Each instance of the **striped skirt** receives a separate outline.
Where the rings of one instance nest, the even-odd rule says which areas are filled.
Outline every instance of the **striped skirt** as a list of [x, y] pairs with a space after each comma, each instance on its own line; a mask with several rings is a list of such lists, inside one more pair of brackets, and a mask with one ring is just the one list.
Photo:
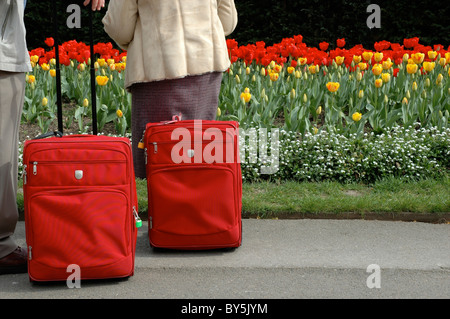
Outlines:
[[189, 76], [184, 78], [151, 82], [133, 84], [130, 89], [132, 96], [132, 146], [134, 166], [136, 177], [141, 178], [146, 178], [144, 151], [138, 148], [138, 143], [141, 139], [147, 123], [151, 123], [169, 120], [175, 115], [181, 114], [183, 120], [193, 119], [210, 120], [215, 120], [222, 78], [222, 72], [213, 72], [201, 75]]

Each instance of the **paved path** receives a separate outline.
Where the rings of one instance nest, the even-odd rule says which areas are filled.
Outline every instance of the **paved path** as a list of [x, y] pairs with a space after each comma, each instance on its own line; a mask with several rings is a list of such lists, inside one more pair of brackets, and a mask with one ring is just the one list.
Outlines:
[[[49, 284], [30, 284], [27, 274], [0, 276], [0, 298], [165, 298], [172, 299], [223, 298], [227, 299], [268, 298], [296, 299], [313, 298], [450, 298], [450, 224], [351, 220], [266, 220], [244, 219], [243, 224], [243, 245], [234, 251], [165, 251], [151, 249], [148, 243], [147, 223], [140, 229], [138, 237], [135, 275], [129, 279], [83, 282], [80, 289], [69, 289], [65, 283]], [[20, 245], [25, 245], [24, 222], [19, 222], [15, 236]]]

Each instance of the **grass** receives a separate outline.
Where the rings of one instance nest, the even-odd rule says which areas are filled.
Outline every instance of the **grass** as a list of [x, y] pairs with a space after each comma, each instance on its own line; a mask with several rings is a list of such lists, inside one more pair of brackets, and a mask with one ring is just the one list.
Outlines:
[[450, 183], [448, 178], [441, 180], [426, 180], [415, 182], [403, 182], [398, 179], [386, 179], [369, 186], [360, 184], [342, 184], [335, 182], [311, 183], [303, 183], [287, 182], [279, 184], [270, 183], [244, 184], [244, 196], [243, 201], [244, 213], [250, 216], [258, 216], [262, 218], [275, 217], [279, 215], [286, 217], [297, 215], [303, 215], [326, 214], [330, 216], [351, 213], [364, 217], [367, 213], [384, 214], [407, 213], [430, 214], [450, 213]]
[[[450, 178], [444, 176], [441, 180], [429, 179], [417, 181], [407, 181], [397, 178], [390, 178], [379, 181], [371, 185], [357, 184], [343, 184], [335, 182], [305, 183], [289, 182], [275, 183], [271, 182], [243, 183], [242, 214], [243, 218], [317, 218], [345, 218], [349, 216], [353, 218], [375, 218], [379, 219], [392, 218], [401, 220], [407, 215], [410, 220], [424, 219], [429, 221], [450, 220]], [[139, 210], [141, 216], [145, 219], [147, 215], [148, 204], [146, 180], [136, 179]], [[19, 192], [18, 199], [19, 212], [23, 213], [23, 195]]]
[[[447, 176], [439, 180], [428, 179], [419, 181], [404, 181], [398, 178], [390, 178], [377, 182], [372, 185], [354, 184], [342, 184], [335, 182], [307, 183], [289, 182], [275, 183], [271, 182], [243, 183], [242, 213], [243, 217], [270, 218], [295, 218], [315, 215], [324, 217], [339, 218], [350, 213], [354, 216], [364, 218], [369, 214], [382, 216], [387, 215], [397, 215], [407, 213], [413, 213], [415, 218], [419, 215], [432, 215], [433, 219], [438, 219], [442, 216], [450, 214], [450, 180]], [[147, 197], [146, 181], [137, 179], [137, 183], [140, 212], [147, 213]]]

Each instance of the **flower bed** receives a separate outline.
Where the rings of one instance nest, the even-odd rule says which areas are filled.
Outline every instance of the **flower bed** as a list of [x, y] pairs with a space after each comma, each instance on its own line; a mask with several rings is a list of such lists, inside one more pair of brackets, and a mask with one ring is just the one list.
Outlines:
[[[449, 164], [450, 70], [450, 48], [439, 44], [428, 46], [421, 45], [418, 38], [405, 39], [402, 44], [381, 41], [374, 44], [374, 50], [364, 48], [360, 45], [345, 49], [345, 39], [337, 39], [337, 49], [328, 50], [329, 44], [324, 42], [317, 48], [306, 46], [301, 36], [297, 35], [270, 46], [262, 42], [241, 46], [232, 39], [226, 40], [232, 64], [224, 74], [219, 101], [218, 120], [237, 120], [245, 131], [254, 128], [279, 129], [281, 147], [279, 165], [275, 174], [260, 176], [261, 163], [242, 163], [244, 179], [249, 180], [264, 178], [306, 180], [371, 181], [384, 176], [406, 176], [410, 178], [431, 177], [447, 172]], [[123, 135], [130, 131], [131, 97], [124, 89], [124, 71], [126, 67], [126, 53], [113, 48], [111, 44], [98, 43], [95, 47], [96, 58], [94, 64], [97, 82], [97, 113], [99, 132], [108, 123], [114, 123], [117, 134]], [[44, 133], [56, 119], [55, 64], [53, 42], [47, 38], [48, 49], [39, 48], [29, 52], [34, 70], [28, 75], [23, 120], [28, 123], [36, 123]], [[78, 122], [79, 132], [87, 132], [86, 119], [90, 119], [90, 53], [86, 44], [70, 41], [60, 46], [61, 77], [64, 99], [76, 105], [73, 113], [65, 122]]]

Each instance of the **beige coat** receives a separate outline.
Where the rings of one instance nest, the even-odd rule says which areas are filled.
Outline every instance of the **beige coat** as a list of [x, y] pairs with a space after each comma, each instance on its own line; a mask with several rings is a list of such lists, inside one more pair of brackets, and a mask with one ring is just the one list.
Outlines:
[[218, 71], [225, 71], [230, 65], [227, 49], [225, 36], [230, 34], [235, 28], [237, 23], [237, 14], [234, 0], [116, 0], [110, 0], [106, 15], [103, 19], [104, 29], [108, 34], [122, 49], [127, 50], [127, 61], [125, 83], [126, 89], [134, 83], [180, 78], [190, 75], [195, 75]]

